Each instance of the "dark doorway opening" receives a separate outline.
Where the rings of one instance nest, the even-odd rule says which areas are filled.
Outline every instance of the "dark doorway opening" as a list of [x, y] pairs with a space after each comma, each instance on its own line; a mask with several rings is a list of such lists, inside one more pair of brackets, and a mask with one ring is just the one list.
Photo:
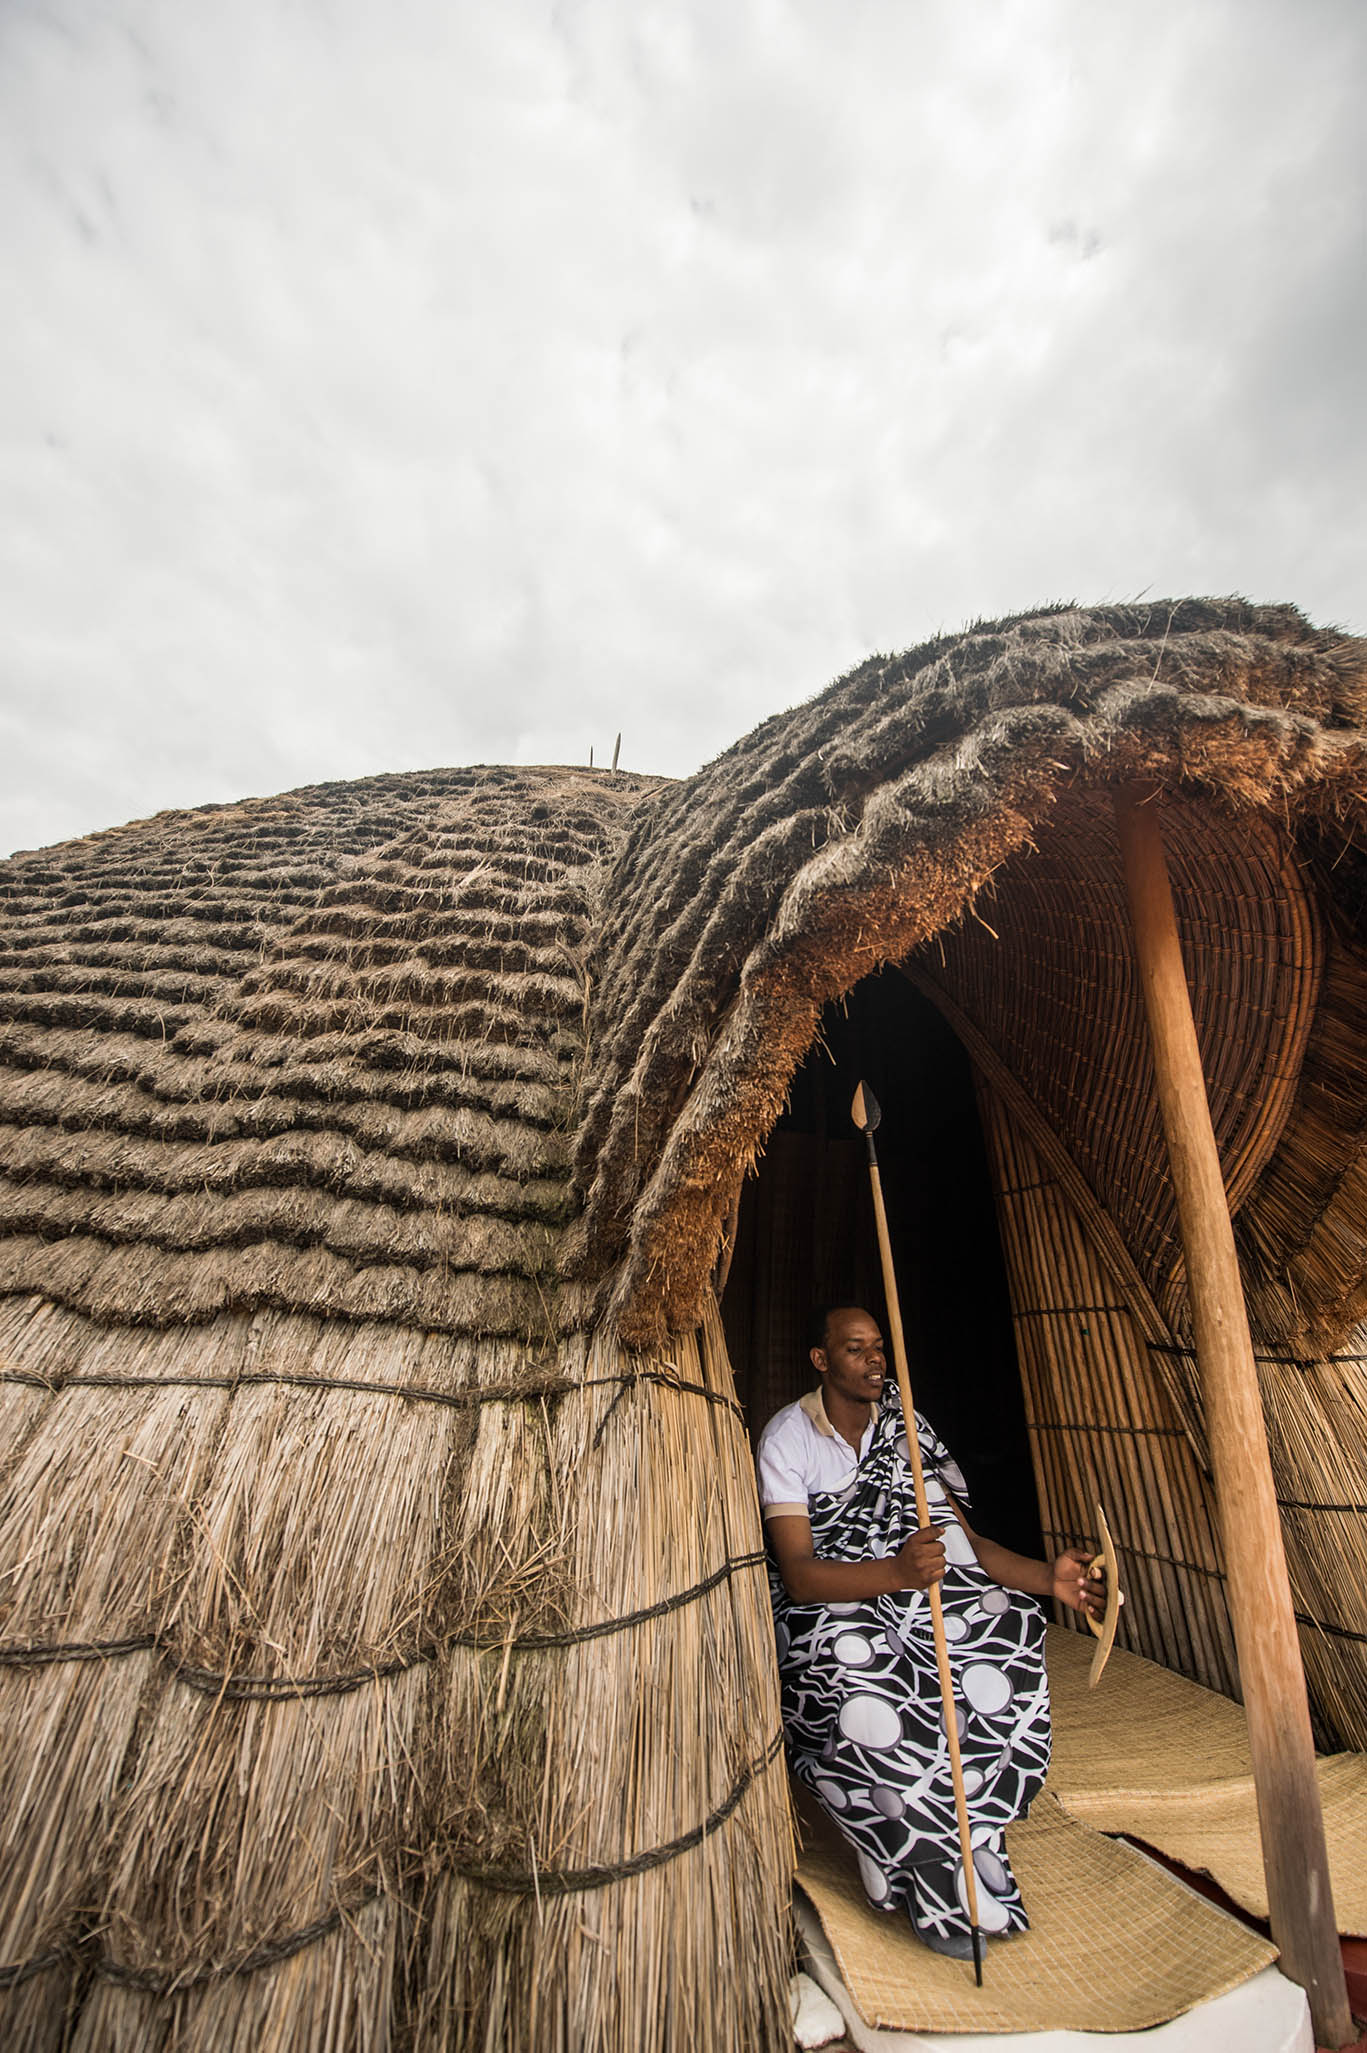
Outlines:
[[729, 1350], [752, 1433], [815, 1382], [804, 1347], [808, 1315], [818, 1301], [864, 1304], [888, 1329], [863, 1142], [851, 1124], [850, 1102], [861, 1077], [874, 1090], [882, 1111], [878, 1148], [915, 1399], [964, 1468], [979, 1531], [1037, 1558], [1042, 1544], [1007, 1286], [970, 1066], [960, 1043], [932, 1005], [896, 969], [866, 979], [823, 1015], [819, 1037], [794, 1080], [787, 1105], [743, 1194], [722, 1311]]

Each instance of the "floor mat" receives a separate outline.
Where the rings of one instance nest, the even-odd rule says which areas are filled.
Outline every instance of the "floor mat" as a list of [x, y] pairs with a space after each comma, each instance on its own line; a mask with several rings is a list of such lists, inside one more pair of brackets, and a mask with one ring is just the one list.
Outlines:
[[[1055, 1744], [1048, 1788], [1073, 1816], [1103, 1832], [1131, 1834], [1192, 1869], [1208, 1872], [1233, 1900], [1258, 1917], [1268, 1915], [1255, 1796], [1244, 1714], [1237, 1704], [1155, 1664], [1117, 1648], [1096, 1691], [1087, 1688], [1092, 1638], [1052, 1625], [1048, 1633], [1048, 1659]], [[1367, 1754], [1347, 1753], [1319, 1758], [1317, 1766], [1338, 1928], [1345, 1934], [1367, 1935]]]
[[1061, 2029], [1113, 2032], [1147, 2029], [1233, 1988], [1275, 1959], [1275, 1949], [1232, 1918], [1199, 1898], [1143, 1856], [1069, 1817], [1047, 1794], [1036, 1801], [1030, 1818], [1007, 1829], [1008, 1851], [1031, 1917], [1031, 1931], [988, 1943], [984, 1988], [974, 1984], [972, 1965], [945, 1959], [920, 1946], [902, 1915], [876, 1912], [867, 1904], [848, 1848], [814, 1804], [798, 1796], [804, 1844], [797, 1880], [813, 1904], [854, 2002], [871, 2026], [904, 2031], [1016, 2032]]

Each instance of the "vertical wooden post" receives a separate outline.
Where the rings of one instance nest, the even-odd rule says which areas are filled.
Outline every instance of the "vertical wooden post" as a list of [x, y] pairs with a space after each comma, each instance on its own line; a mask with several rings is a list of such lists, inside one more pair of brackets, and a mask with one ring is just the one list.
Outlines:
[[1185, 1261], [1193, 1328], [1226, 1561], [1228, 1594], [1248, 1724], [1272, 1929], [1284, 1972], [1307, 1990], [1318, 2046], [1338, 2048], [1354, 2040], [1332, 1900], [1309, 1713], [1260, 1395], [1232, 1229], [1201, 1065], [1160, 830], [1156, 790], [1132, 787], [1116, 793], [1117, 823]]

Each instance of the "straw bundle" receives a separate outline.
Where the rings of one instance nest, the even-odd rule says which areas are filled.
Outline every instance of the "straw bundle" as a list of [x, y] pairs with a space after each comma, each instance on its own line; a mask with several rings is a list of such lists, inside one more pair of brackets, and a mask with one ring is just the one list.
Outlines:
[[0, 1511], [6, 1590], [0, 1783], [13, 1793], [0, 1869], [10, 2045], [59, 2046], [66, 2006], [79, 2013], [73, 2044], [90, 2048], [387, 2046], [406, 2033], [417, 2046], [764, 2047], [785, 1991], [785, 1894], [791, 1861], [765, 1586], [747, 1449], [715, 1327], [661, 1364], [572, 1340], [544, 1350], [266, 1313], [138, 1340], [14, 1301], [5, 1338], [17, 1450]]

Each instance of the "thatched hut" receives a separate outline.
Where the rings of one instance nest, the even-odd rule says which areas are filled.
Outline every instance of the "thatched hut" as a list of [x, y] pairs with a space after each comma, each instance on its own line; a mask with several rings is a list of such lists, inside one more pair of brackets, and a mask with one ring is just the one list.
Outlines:
[[1367, 1258], [1366, 643], [1312, 629], [1292, 609], [1189, 602], [1030, 615], [868, 663], [680, 784], [586, 771], [479, 770], [376, 778], [145, 821], [7, 864], [0, 969], [3, 1833], [0, 1886], [6, 2046], [270, 2053], [395, 2046], [733, 2053], [782, 2045], [791, 1846], [748, 1430], [803, 1384], [792, 1324], [813, 1290], [870, 1294], [839, 1097], [855, 1057], [888, 1103], [886, 1164], [924, 1390], [1010, 1517], [1066, 1544], [1106, 1497], [1127, 1573], [1129, 1645], [1225, 1692], [1237, 1688], [1183, 1277], [1106, 788], [1141, 777], [1157, 788], [1251, 1316], [1314, 1715], [1326, 1742], [1367, 1744]]

